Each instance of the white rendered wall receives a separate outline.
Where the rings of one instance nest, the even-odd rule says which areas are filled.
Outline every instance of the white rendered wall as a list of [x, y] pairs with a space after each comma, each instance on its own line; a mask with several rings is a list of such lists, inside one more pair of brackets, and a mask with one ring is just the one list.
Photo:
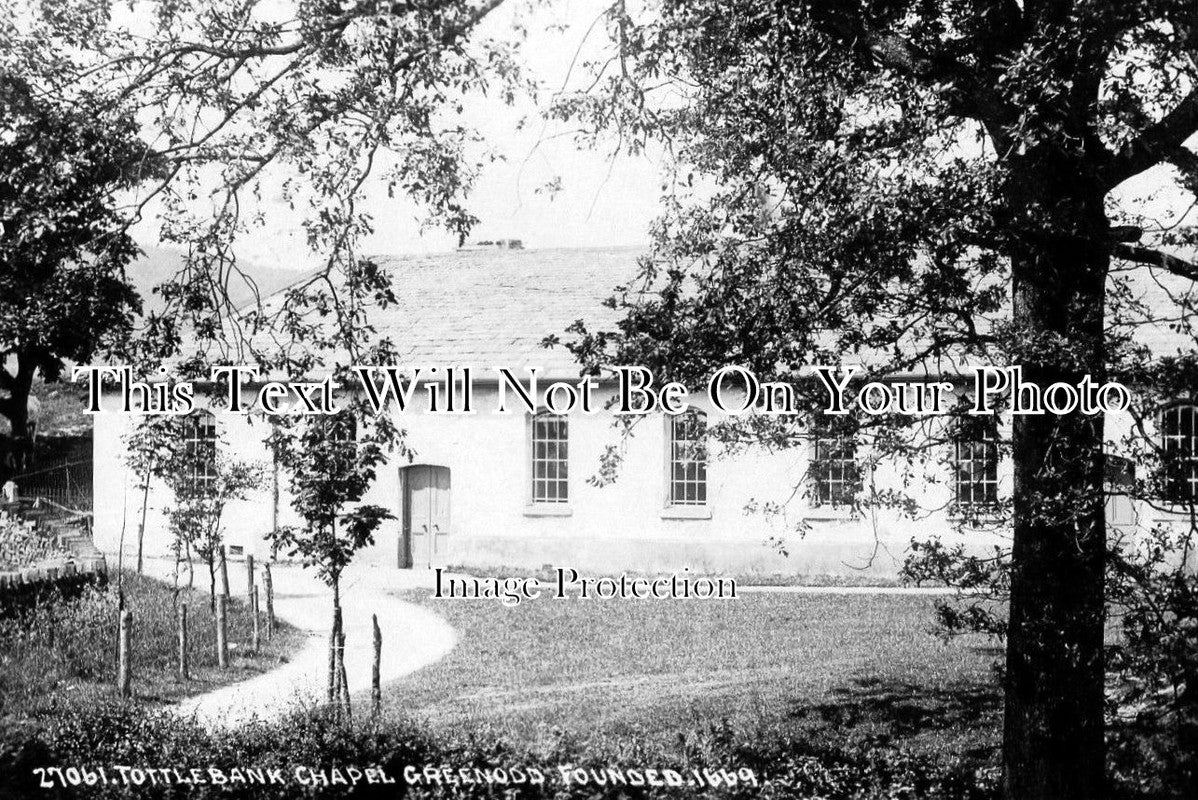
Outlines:
[[[733, 573], [788, 573], [875, 578], [895, 577], [911, 539], [938, 536], [949, 542], [962, 541], [983, 552], [1005, 537], [992, 530], [962, 530], [941, 511], [911, 519], [891, 510], [854, 518], [843, 510], [814, 510], [795, 488], [806, 471], [809, 454], [805, 446], [771, 454], [757, 450], [722, 459], [714, 446], [708, 470], [708, 518], [679, 519], [666, 508], [666, 427], [660, 414], [641, 419], [632, 437], [622, 443], [608, 413], [569, 415], [570, 499], [567, 515], [544, 515], [530, 504], [527, 414], [494, 414], [494, 389], [478, 385], [474, 415], [442, 416], [419, 413], [399, 415], [416, 463], [450, 468], [452, 531], [448, 564], [476, 567], [539, 567], [545, 564], [603, 572], [682, 570]], [[142, 499], [136, 479], [124, 464], [122, 436], [135, 425], [136, 417], [104, 412], [95, 417], [95, 529], [97, 546], [115, 555], [124, 526], [125, 563], [135, 554]], [[266, 534], [273, 524], [270, 458], [262, 442], [267, 426], [249, 415], [216, 414], [225, 454], [262, 463], [267, 480], [250, 499], [231, 504], [225, 515], [226, 543], [260, 559], [270, 556]], [[398, 518], [384, 523], [373, 546], [360, 554], [359, 560], [385, 568], [398, 565], [401, 538], [400, 471], [409, 462], [397, 458], [383, 468], [366, 500], [391, 509]], [[144, 547], [149, 556], [169, 555], [171, 546], [164, 515], [171, 498], [165, 487], [155, 484], [150, 491]], [[912, 482], [905, 490], [929, 510], [947, 506], [951, 490], [947, 468], [931, 466], [926, 470], [933, 480]], [[623, 465], [616, 483], [600, 488], [587, 484], [608, 444], [624, 447]], [[786, 513], [772, 518], [744, 512], [749, 501], [784, 503]], [[884, 464], [871, 475], [876, 488], [901, 487], [895, 471]], [[297, 524], [282, 475], [279, 524]], [[1009, 463], [1000, 470], [1000, 494], [1010, 492]], [[1107, 435], [1116, 439], [1129, 421], [1110, 420]], [[1155, 512], [1144, 517], [1172, 518]]]

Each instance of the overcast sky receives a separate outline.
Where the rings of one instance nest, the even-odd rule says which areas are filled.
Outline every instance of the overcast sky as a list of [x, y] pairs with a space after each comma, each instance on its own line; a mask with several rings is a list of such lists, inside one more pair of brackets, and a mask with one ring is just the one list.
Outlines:
[[[648, 157], [611, 159], [606, 152], [579, 150], [568, 136], [560, 136], [562, 128], [546, 127], [532, 101], [511, 109], [497, 99], [475, 98], [468, 108], [467, 119], [505, 159], [487, 166], [468, 206], [480, 220], [474, 239], [518, 238], [530, 248], [645, 244], [649, 224], [656, 212], [660, 186], [660, 166]], [[547, 3], [530, 0], [514, 0], [492, 13], [478, 33], [497, 38], [509, 38], [517, 19], [529, 30], [520, 56], [533, 77], [546, 89], [560, 88], [589, 29], [609, 2], [602, 0], [559, 0]], [[364, 243], [363, 251], [374, 255], [452, 250], [457, 244], [454, 236], [434, 230], [421, 233], [415, 208], [401, 198], [389, 199], [378, 185], [369, 192], [364, 206], [375, 218], [377, 232]], [[303, 270], [317, 265], [317, 258], [306, 249], [299, 213], [286, 210], [279, 194], [272, 195], [268, 186], [263, 199], [268, 223], [261, 233], [252, 235], [238, 247], [242, 259], [268, 267]], [[148, 218], [138, 229], [138, 239], [145, 245], [156, 245], [156, 223]], [[556, 176], [562, 178], [562, 189], [554, 195], [535, 191]], [[590, 41], [600, 45], [605, 35], [600, 24], [591, 33]]]
[[[496, 98], [474, 97], [468, 107], [467, 119], [505, 159], [486, 166], [468, 207], [480, 220], [473, 239], [515, 238], [534, 248], [647, 244], [649, 224], [657, 213], [662, 178], [660, 164], [650, 156], [610, 158], [608, 150], [580, 150], [562, 128], [545, 124], [537, 107], [528, 100], [511, 109]], [[476, 35], [510, 39], [518, 22], [528, 33], [519, 51], [530, 75], [543, 87], [542, 103], [570, 77], [573, 86], [586, 82], [582, 62], [606, 44], [604, 26], [596, 22], [611, 0], [509, 0], [485, 20]], [[421, 234], [417, 210], [402, 197], [388, 198], [380, 186], [374, 185], [362, 206], [374, 215], [377, 232], [362, 244], [364, 254], [395, 254], [446, 251], [456, 247], [456, 237], [434, 229]], [[306, 249], [300, 212], [288, 211], [279, 194], [267, 188], [263, 199], [267, 226], [242, 242], [238, 249], [243, 260], [271, 268], [306, 270], [319, 266], [321, 260]], [[1148, 202], [1147, 206], [1169, 224], [1190, 202], [1173, 191]], [[1117, 194], [1151, 194], [1162, 183], [1163, 166], [1128, 182]], [[156, 224], [148, 218], [137, 231], [144, 245], [156, 245]], [[562, 179], [561, 191], [553, 195], [536, 191], [557, 175]]]

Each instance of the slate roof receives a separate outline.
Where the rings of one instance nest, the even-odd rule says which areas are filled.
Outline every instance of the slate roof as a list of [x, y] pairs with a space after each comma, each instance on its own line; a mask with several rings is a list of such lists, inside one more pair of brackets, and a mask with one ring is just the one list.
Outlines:
[[[490, 378], [492, 366], [504, 366], [519, 370], [536, 366], [542, 378], [571, 378], [579, 375], [579, 366], [565, 347], [544, 348], [541, 343], [550, 333], [568, 339], [565, 329], [576, 320], [584, 319], [592, 330], [611, 329], [619, 315], [602, 304], [617, 286], [635, 279], [643, 249], [631, 247], [609, 248], [512, 249], [486, 248], [425, 255], [374, 257], [391, 274], [397, 303], [367, 311], [374, 327], [396, 346], [400, 363], [409, 366], [470, 366], [478, 368], [476, 379]], [[1130, 282], [1133, 295], [1145, 305], [1151, 319], [1137, 321], [1134, 336], [1159, 356], [1193, 350], [1198, 336], [1198, 318], [1179, 313], [1175, 298], [1196, 291], [1193, 284], [1155, 270], [1140, 269], [1120, 276]], [[281, 295], [266, 300], [267, 311]]]
[[403, 363], [475, 366], [486, 370], [499, 365], [520, 369], [533, 366], [543, 369], [542, 376], [575, 377], [581, 370], [565, 346], [546, 348], [541, 345], [547, 334], [566, 338], [565, 329], [579, 318], [591, 325], [610, 326], [617, 314], [602, 304], [617, 286], [632, 280], [637, 271], [638, 248], [519, 250], [484, 249], [425, 256], [378, 258], [377, 262], [392, 274], [397, 305], [373, 311], [371, 318], [379, 333], [393, 340]]
[[[541, 344], [551, 333], [567, 340], [566, 327], [583, 318], [592, 329], [611, 328], [618, 315], [602, 303], [636, 276], [642, 249], [633, 247], [601, 248], [517, 249], [483, 248], [414, 256], [375, 256], [371, 258], [390, 274], [396, 303], [365, 309], [377, 336], [391, 340], [401, 366], [475, 366], [475, 381], [494, 377], [493, 367], [501, 366], [519, 370], [537, 366], [539, 378], [565, 379], [579, 377], [581, 367], [563, 345], [547, 348]], [[263, 312], [269, 317], [282, 301], [285, 289], [263, 300]], [[255, 336], [255, 347], [268, 351], [277, 334], [265, 332]], [[212, 363], [232, 363], [229, 358], [214, 359]], [[320, 377], [322, 370], [309, 377]]]

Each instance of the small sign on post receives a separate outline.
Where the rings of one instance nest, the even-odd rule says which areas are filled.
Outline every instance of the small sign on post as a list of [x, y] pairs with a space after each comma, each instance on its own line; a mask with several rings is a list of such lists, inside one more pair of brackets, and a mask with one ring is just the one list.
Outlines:
[[228, 574], [226, 549], [224, 545], [221, 545], [219, 551], [219, 568], [222, 592], [225, 597], [229, 597], [230, 595]]

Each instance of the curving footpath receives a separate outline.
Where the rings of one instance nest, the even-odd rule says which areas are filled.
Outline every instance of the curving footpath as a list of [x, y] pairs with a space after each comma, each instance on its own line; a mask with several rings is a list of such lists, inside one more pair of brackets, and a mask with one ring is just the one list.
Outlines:
[[[276, 617], [309, 634], [304, 646], [286, 662], [266, 673], [183, 701], [169, 707], [172, 712], [210, 726], [235, 727], [254, 720], [272, 720], [297, 709], [316, 707], [325, 702], [327, 687], [328, 641], [332, 615], [332, 591], [298, 566], [272, 565]], [[384, 592], [421, 585], [418, 575], [390, 570], [365, 568], [347, 572], [342, 581], [342, 609], [346, 638], [345, 665], [350, 692], [359, 696], [370, 689], [373, 654], [372, 614], [377, 614], [382, 637], [380, 680], [384, 684], [407, 675], [444, 657], [457, 643], [456, 631], [438, 615]], [[238, 573], [230, 564], [232, 576]]]

